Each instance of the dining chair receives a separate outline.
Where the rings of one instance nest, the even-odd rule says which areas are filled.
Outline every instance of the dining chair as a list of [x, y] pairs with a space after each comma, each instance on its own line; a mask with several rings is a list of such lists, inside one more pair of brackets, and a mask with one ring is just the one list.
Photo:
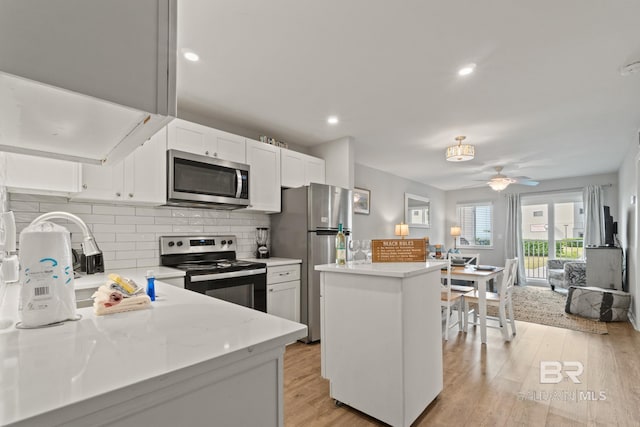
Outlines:
[[[512, 293], [517, 273], [518, 259], [506, 259], [505, 267], [498, 292], [486, 292], [486, 302], [487, 306], [491, 306], [498, 307], [498, 314], [499, 326], [487, 325], [487, 327], [491, 327], [499, 329], [506, 328], [503, 332], [504, 337], [510, 340], [508, 332], [508, 323], [511, 326], [512, 336], [516, 336], [516, 330], [512, 300]], [[472, 303], [478, 304], [479, 300], [478, 290], [474, 290], [464, 294], [463, 298], [465, 305], [465, 316], [464, 329], [467, 333], [469, 322], [469, 304]], [[477, 311], [473, 313], [474, 317], [473, 326], [477, 325]]]
[[[479, 254], [471, 254], [453, 253], [449, 253], [448, 257], [451, 261], [452, 265], [455, 266], [454, 264], [461, 264], [458, 266], [478, 265]], [[464, 293], [472, 291], [476, 289], [473, 282], [470, 282], [462, 280], [453, 280], [452, 285], [452, 290], [456, 292], [462, 292]]]
[[[441, 308], [444, 312], [445, 318], [445, 327], [443, 337], [446, 342], [448, 339], [449, 329], [457, 325], [461, 332], [463, 329], [464, 320], [463, 311], [466, 306], [463, 298], [464, 292], [457, 291], [453, 291], [451, 284], [451, 260], [447, 258], [446, 263], [447, 274], [446, 278], [441, 279]], [[451, 322], [451, 313], [453, 308], [456, 308], [458, 315], [458, 320], [454, 323]]]

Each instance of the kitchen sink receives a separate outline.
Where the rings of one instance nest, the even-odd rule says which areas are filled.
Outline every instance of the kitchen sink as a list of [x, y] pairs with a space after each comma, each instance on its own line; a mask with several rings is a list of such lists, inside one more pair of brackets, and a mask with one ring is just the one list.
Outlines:
[[79, 308], [89, 307], [93, 306], [93, 299], [90, 297], [97, 291], [98, 287], [93, 287], [89, 288], [83, 288], [75, 290], [76, 300], [76, 307]]

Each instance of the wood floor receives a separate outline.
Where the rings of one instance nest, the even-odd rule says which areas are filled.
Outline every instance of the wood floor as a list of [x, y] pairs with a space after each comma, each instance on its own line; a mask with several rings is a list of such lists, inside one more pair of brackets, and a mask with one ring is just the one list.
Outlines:
[[[415, 422], [413, 426], [516, 426], [638, 426], [640, 418], [640, 333], [635, 331], [629, 323], [609, 323], [609, 335], [596, 335], [517, 321], [517, 337], [510, 343], [503, 342], [500, 331], [489, 329], [487, 346], [481, 346], [479, 332], [459, 333], [456, 337], [452, 329], [450, 341], [443, 343], [444, 369], [444, 388], [440, 395]], [[336, 407], [329, 395], [329, 383], [320, 377], [320, 345], [295, 343], [289, 346], [285, 354], [284, 391], [285, 426], [374, 426], [383, 424], [349, 407]], [[540, 361], [578, 361], [584, 364], [584, 371], [580, 378], [582, 384], [575, 384], [567, 378], [559, 384], [540, 384]], [[588, 401], [588, 397], [600, 398], [602, 392], [605, 399]]]

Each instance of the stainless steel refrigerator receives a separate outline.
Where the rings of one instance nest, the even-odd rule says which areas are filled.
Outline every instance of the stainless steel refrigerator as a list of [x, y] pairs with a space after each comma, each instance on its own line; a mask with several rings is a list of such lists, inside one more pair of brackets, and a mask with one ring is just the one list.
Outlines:
[[348, 239], [351, 231], [352, 223], [352, 190], [328, 185], [312, 183], [308, 186], [282, 190], [282, 212], [271, 216], [272, 235], [271, 240], [271, 255], [277, 257], [297, 258], [302, 259], [301, 271], [300, 314], [301, 322], [308, 326], [308, 336], [303, 341], [308, 343], [320, 340], [320, 274], [314, 270], [315, 265], [335, 263], [335, 237], [338, 231], [338, 225], [342, 223], [344, 232]]

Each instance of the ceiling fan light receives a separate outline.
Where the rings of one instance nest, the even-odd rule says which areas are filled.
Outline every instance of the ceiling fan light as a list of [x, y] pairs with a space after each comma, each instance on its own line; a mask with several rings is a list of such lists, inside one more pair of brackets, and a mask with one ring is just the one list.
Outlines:
[[454, 138], [458, 141], [458, 145], [453, 145], [448, 147], [446, 153], [446, 161], [457, 162], [472, 160], [475, 156], [475, 146], [468, 144], [462, 144], [462, 141], [467, 137], [461, 136]]
[[495, 178], [488, 182], [488, 184], [492, 190], [497, 191], [501, 191], [507, 188], [512, 182], [510, 179], [506, 178]]

